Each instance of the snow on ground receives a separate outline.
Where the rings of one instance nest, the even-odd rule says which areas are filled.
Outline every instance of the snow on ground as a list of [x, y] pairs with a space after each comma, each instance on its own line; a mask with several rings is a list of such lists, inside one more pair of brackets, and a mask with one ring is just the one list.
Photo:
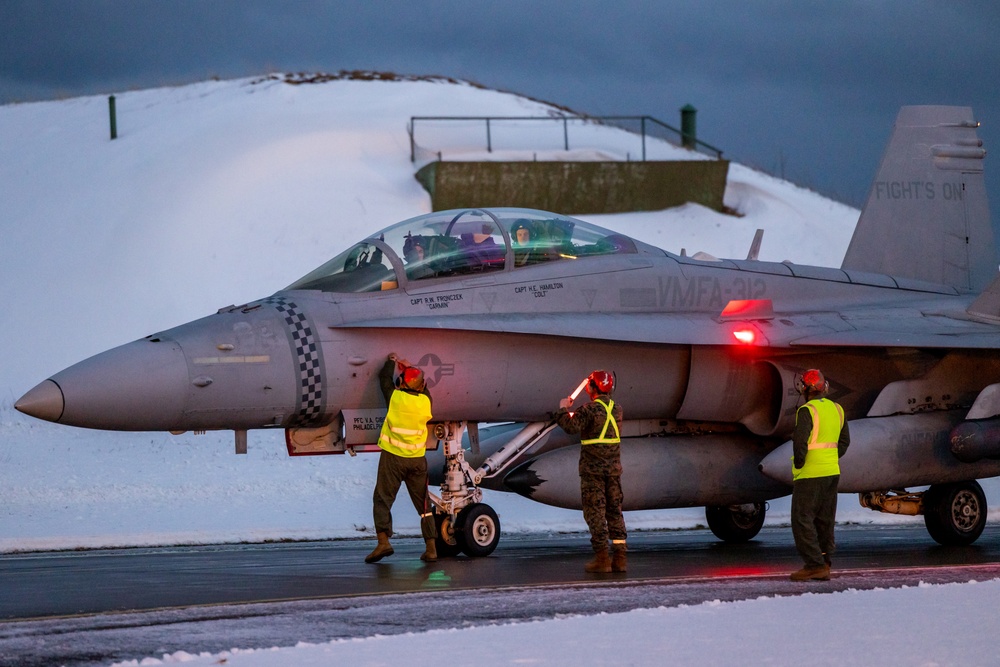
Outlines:
[[[995, 637], [997, 626], [990, 603], [1000, 592], [1000, 579], [981, 583], [936, 585], [781, 597], [732, 602], [708, 602], [700, 605], [636, 610], [625, 613], [567, 617], [535, 622], [351, 639], [262, 650], [235, 650], [213, 655], [194, 655], [181, 651], [116, 664], [124, 666], [170, 664], [264, 667], [293, 664], [299, 667], [338, 665], [366, 666], [405, 664], [411, 667], [435, 667], [442, 664], [483, 667], [530, 665], [549, 667], [591, 665], [695, 665], [702, 667], [745, 665], [795, 666], [888, 665], [935, 667], [996, 665]], [[445, 661], [441, 652], [443, 645], [453, 648], [453, 655]], [[933, 613], [913, 613], [919, 609], [930, 609]]]
[[[97, 352], [235, 304], [271, 294], [373, 231], [429, 210], [429, 198], [413, 177], [406, 126], [414, 115], [544, 115], [552, 108], [514, 95], [443, 81], [338, 81], [297, 87], [266, 77], [118, 94], [118, 140], [108, 141], [106, 97], [0, 106], [0, 233], [0, 268], [6, 301], [0, 312], [0, 390], [0, 552], [34, 550], [371, 536], [370, 503], [376, 456], [288, 458], [280, 432], [251, 432], [248, 456], [235, 456], [231, 434], [110, 433], [66, 428], [26, 418], [11, 408], [17, 397], [51, 374]], [[755, 601], [498, 627], [339, 642], [326, 646], [227, 655], [227, 664], [377, 664], [390, 655], [436, 662], [442, 640], [472, 647], [503, 644], [515, 652], [506, 656], [474, 649], [466, 664], [672, 663], [676, 664], [793, 663], [828, 655], [828, 664], [866, 664], [883, 654], [899, 664], [985, 664], [982, 637], [991, 637], [983, 601], [996, 595], [996, 583]], [[741, 216], [726, 216], [693, 204], [658, 212], [579, 216], [674, 252], [744, 258], [757, 228], [765, 229], [760, 259], [838, 267], [859, 212], [778, 179], [732, 163], [725, 202]], [[485, 492], [507, 531], [585, 531], [580, 513], [541, 506], [508, 494]], [[622, 160], [638, 154], [635, 136], [605, 126], [573, 129], [573, 144]], [[704, 521], [701, 509], [629, 513], [630, 529], [691, 527]], [[504, 150], [537, 153], [540, 159], [560, 159], [561, 141], [546, 150], [542, 134], [510, 132]], [[871, 513], [844, 496], [839, 521], [914, 521]], [[483, 156], [479, 133], [446, 148], [457, 157]], [[663, 143], [650, 142], [651, 159], [703, 158]], [[417, 134], [424, 158], [456, 135]], [[400, 533], [418, 533], [416, 519], [402, 507], [397, 520]], [[772, 502], [769, 523], [788, 522], [787, 500]], [[937, 610], [925, 616], [885, 612], [916, 607]], [[190, 656], [173, 652], [166, 661], [183, 662]], [[867, 623], [875, 615], [890, 625]]]

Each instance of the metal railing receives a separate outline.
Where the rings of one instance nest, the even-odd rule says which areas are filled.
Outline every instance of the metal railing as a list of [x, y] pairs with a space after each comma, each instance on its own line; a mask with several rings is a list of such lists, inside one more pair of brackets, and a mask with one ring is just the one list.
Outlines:
[[493, 151], [493, 143], [491, 123], [495, 121], [541, 121], [563, 123], [563, 150], [570, 151], [569, 132], [569, 121], [575, 121], [612, 126], [625, 131], [636, 133], [633, 129], [621, 126], [626, 122], [638, 123], [642, 149], [642, 161], [646, 161], [646, 137], [652, 130], [659, 129], [676, 135], [680, 143], [675, 145], [694, 149], [709, 155], [714, 155], [717, 160], [722, 158], [722, 150], [696, 138], [687, 136], [679, 129], [650, 116], [412, 116], [407, 129], [410, 137], [411, 162], [416, 162], [416, 126], [418, 121], [429, 122], [481, 121], [485, 123], [485, 137], [487, 153]]

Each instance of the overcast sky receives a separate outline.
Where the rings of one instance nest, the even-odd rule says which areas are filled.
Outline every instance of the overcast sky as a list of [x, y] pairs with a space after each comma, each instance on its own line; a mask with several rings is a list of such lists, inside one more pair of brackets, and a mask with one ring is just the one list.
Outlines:
[[[771, 1], [563, 0], [447, 0], [227, 1], [0, 0], [0, 103], [40, 100], [285, 71], [327, 71], [363, 69], [455, 77], [551, 102], [591, 115], [649, 115], [679, 126], [679, 108], [690, 103], [698, 109], [698, 138], [720, 147], [729, 158], [764, 169], [857, 206], [862, 204], [899, 106], [906, 104], [953, 104], [971, 106], [982, 125], [980, 135], [993, 155], [1000, 154], [1000, 6], [995, 0], [839, 0], [835, 2]], [[1000, 163], [988, 158], [987, 181], [994, 212], [1000, 210]]]

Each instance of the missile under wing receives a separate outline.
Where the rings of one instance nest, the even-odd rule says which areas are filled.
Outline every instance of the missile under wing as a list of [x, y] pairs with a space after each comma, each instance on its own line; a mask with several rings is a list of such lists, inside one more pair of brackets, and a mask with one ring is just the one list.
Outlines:
[[[374, 233], [281, 291], [105, 352], [53, 375], [16, 402], [26, 414], [68, 425], [115, 430], [234, 430], [239, 452], [250, 429], [284, 429], [290, 455], [371, 452], [385, 408], [375, 374], [391, 351], [423, 368], [435, 401], [431, 461], [442, 493], [434, 497], [443, 552], [490, 553], [499, 537], [499, 520], [482, 501], [480, 488], [514, 491], [541, 502], [578, 508], [576, 442], [552, 426], [551, 410], [594, 367], [616, 371], [616, 398], [623, 406], [623, 482], [628, 510], [706, 505], [709, 525], [723, 540], [750, 540], [762, 525], [766, 500], [790, 493], [787, 448], [799, 402], [794, 379], [808, 367], [822, 368], [852, 424], [855, 441], [844, 460], [845, 486], [875, 510], [924, 514], [931, 535], [943, 543], [974, 542], [986, 520], [986, 501], [976, 479], [1000, 475], [1000, 360], [1000, 282], [982, 175], [984, 154], [970, 108], [908, 107], [902, 109], [844, 263], [839, 269], [746, 260], [682, 257], [567, 216], [542, 211], [504, 208], [445, 211], [419, 216]], [[905, 490], [930, 485], [926, 493]]]

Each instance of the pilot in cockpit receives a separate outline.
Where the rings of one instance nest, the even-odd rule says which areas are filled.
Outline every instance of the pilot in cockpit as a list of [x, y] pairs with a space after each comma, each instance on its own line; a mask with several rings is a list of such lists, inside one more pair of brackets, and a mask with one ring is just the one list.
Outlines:
[[515, 266], [523, 266], [527, 264], [531, 255], [531, 231], [529, 227], [529, 221], [525, 219], [519, 219], [511, 226], [511, 238], [513, 243], [515, 260]]
[[515, 266], [519, 267], [548, 261], [559, 257], [558, 252], [547, 235], [537, 223], [522, 218], [515, 221], [511, 228], [511, 237], [513, 244]]
[[498, 245], [492, 236], [493, 228], [491, 224], [484, 224], [480, 233], [462, 233], [460, 237], [461, 248], [464, 254], [466, 267], [471, 269], [498, 268], [503, 268], [504, 252], [503, 247]]
[[528, 221], [520, 220], [512, 227], [514, 245], [525, 247], [530, 243], [531, 237], [531, 232], [527, 222]]
[[420, 236], [407, 236], [404, 242], [403, 252], [405, 261], [407, 262], [406, 273], [409, 278], [414, 280], [431, 277], [435, 275], [433, 270], [426, 263], [426, 252], [424, 239]]

